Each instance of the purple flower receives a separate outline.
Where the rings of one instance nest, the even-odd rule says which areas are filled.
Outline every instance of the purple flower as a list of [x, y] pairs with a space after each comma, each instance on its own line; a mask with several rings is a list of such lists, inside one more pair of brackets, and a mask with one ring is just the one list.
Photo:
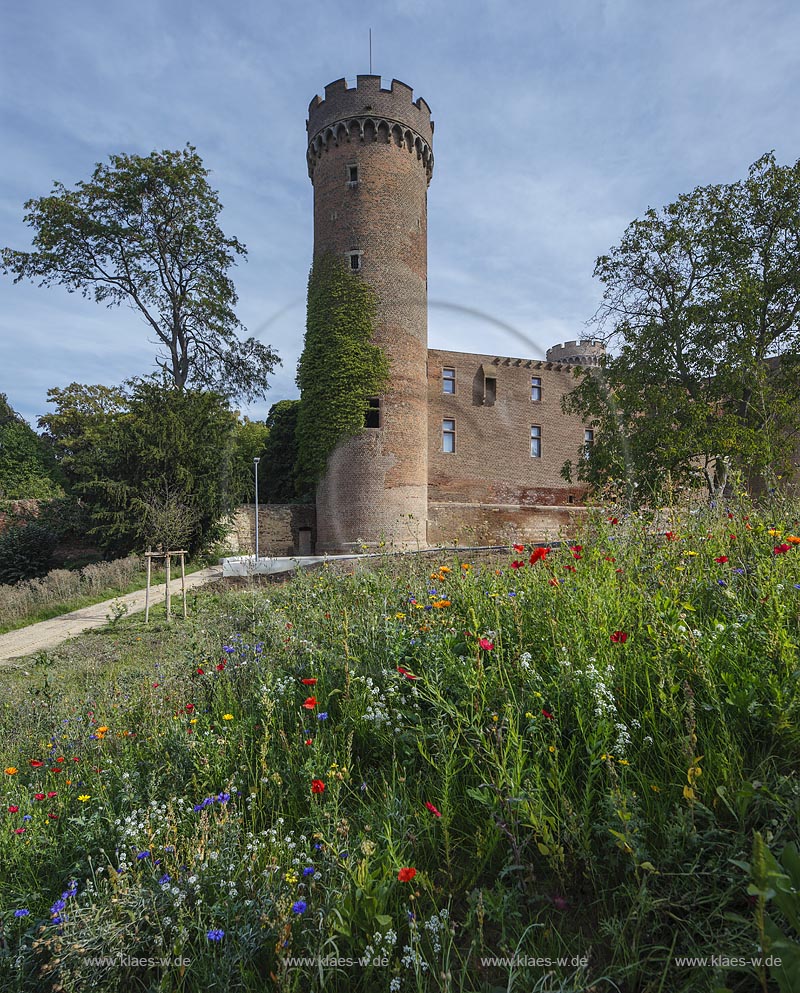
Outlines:
[[234, 646], [225, 645], [222, 649], [225, 653], [229, 654], [234, 652], [235, 650]]
[[60, 899], [54, 903], [50, 909], [51, 914], [57, 914], [61, 912], [66, 906], [66, 900]]
[[166, 873], [162, 875], [158, 881], [160, 885], [166, 885], [171, 881], [171, 877]]
[[223, 939], [225, 932], [221, 929], [212, 929], [207, 932], [207, 936], [208, 940], [213, 941], [220, 941]]
[[224, 804], [230, 800], [231, 794], [226, 792], [220, 792], [216, 798], [219, 803]]
[[328, 712], [322, 712], [317, 715], [317, 719], [321, 721], [327, 720], [328, 718]]
[[150, 858], [150, 851], [146, 850], [138, 853], [136, 857], [138, 861], [139, 860]]
[[307, 904], [304, 900], [299, 900], [293, 904], [292, 909], [293, 912], [298, 915], [304, 913], [307, 908]]
[[29, 910], [24, 908], [14, 911], [14, 917], [19, 918], [29, 916]]

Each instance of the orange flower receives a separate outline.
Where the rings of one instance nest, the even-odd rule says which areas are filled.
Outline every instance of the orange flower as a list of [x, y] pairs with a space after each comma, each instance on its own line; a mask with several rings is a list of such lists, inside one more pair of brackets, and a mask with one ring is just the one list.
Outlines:
[[800, 536], [794, 535], [786, 535], [786, 541], [792, 544], [800, 544]]
[[11, 766], [4, 769], [5, 774], [9, 775], [13, 775], [18, 773], [18, 768]]

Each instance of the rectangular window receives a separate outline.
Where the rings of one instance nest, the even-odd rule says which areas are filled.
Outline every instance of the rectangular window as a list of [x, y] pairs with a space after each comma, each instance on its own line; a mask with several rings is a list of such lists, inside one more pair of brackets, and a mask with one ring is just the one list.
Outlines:
[[497, 380], [493, 377], [488, 377], [484, 379], [484, 404], [490, 406], [495, 403], [497, 392]]
[[455, 419], [444, 419], [442, 423], [442, 451], [445, 453], [455, 453]]
[[443, 394], [455, 394], [455, 388], [456, 372], [454, 368], [442, 368]]
[[585, 429], [584, 434], [584, 446], [585, 456], [588, 458], [594, 443], [594, 429]]
[[365, 428], [380, 428], [380, 399], [377, 397], [372, 397], [367, 399], [367, 407], [365, 411]]
[[531, 401], [537, 402], [541, 401], [542, 395], [541, 377], [531, 377]]
[[353, 186], [357, 184], [359, 180], [358, 168], [358, 164], [350, 164], [347, 166], [348, 174], [348, 181], [349, 185]]
[[541, 426], [531, 426], [530, 441], [532, 458], [541, 458], [542, 454], [542, 441]]
[[350, 252], [349, 255], [349, 263], [351, 271], [360, 271], [361, 267], [361, 252]]

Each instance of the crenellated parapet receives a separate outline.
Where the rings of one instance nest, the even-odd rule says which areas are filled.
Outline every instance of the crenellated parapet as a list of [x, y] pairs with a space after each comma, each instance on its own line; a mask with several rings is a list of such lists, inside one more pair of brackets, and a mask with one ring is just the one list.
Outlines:
[[413, 99], [413, 89], [400, 81], [393, 80], [389, 89], [381, 88], [381, 76], [359, 75], [355, 86], [348, 87], [345, 79], [338, 80], [325, 86], [325, 99], [317, 96], [310, 102], [307, 129], [309, 141], [307, 155], [309, 175], [313, 179], [316, 164], [321, 156], [332, 147], [338, 147], [347, 143], [366, 143], [377, 142], [394, 145], [416, 155], [425, 170], [429, 183], [433, 169], [432, 137], [434, 128], [429, 107], [423, 98]]
[[567, 364], [585, 367], [600, 366], [606, 352], [605, 346], [601, 341], [589, 339], [577, 341], [569, 341], [555, 345], [547, 349], [546, 358], [548, 362]]

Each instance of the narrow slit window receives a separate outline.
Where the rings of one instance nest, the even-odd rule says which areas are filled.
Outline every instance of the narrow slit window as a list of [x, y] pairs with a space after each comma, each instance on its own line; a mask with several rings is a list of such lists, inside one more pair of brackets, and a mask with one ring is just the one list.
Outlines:
[[360, 271], [362, 267], [361, 258], [362, 260], [362, 252], [349, 252], [349, 266], [351, 271]]
[[445, 453], [455, 453], [455, 419], [444, 419], [442, 431], [442, 451]]
[[531, 426], [530, 441], [530, 453], [532, 458], [541, 458], [542, 454], [542, 432], [540, 426]]
[[381, 427], [381, 417], [380, 398], [376, 397], [370, 397], [367, 401], [367, 406], [365, 412], [365, 428], [377, 429]]
[[594, 429], [585, 429], [584, 434], [584, 457], [588, 459], [594, 444]]
[[347, 168], [348, 172], [348, 183], [351, 187], [357, 185], [359, 181], [359, 169], [357, 164], [349, 164]]
[[541, 377], [531, 377], [531, 401], [536, 402], [541, 401], [542, 395], [542, 388]]
[[497, 394], [497, 378], [489, 377], [484, 379], [484, 404], [490, 406], [495, 403]]
[[445, 394], [455, 394], [456, 371], [455, 368], [443, 368], [442, 372], [443, 392]]

